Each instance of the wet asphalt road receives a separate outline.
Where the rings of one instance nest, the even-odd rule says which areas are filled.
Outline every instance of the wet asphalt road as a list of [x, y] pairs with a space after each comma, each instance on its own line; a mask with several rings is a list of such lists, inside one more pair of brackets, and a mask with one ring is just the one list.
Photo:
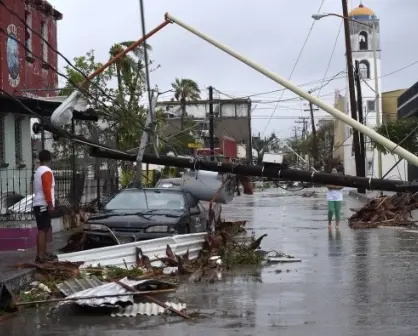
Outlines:
[[[229, 219], [245, 219], [249, 221], [248, 227], [258, 234], [269, 233], [261, 245], [264, 250], [274, 249], [288, 253], [302, 259], [302, 263], [276, 265], [241, 271], [214, 284], [184, 285], [175, 295], [187, 302], [189, 309], [199, 308], [203, 315], [198, 321], [189, 323], [177, 318], [150, 317], [116, 318], [97, 316], [71, 316], [47, 317], [44, 309], [31, 310], [1, 325], [1, 334], [12, 336], [40, 336], [53, 335], [72, 336], [189, 335], [279, 335], [283, 336], [316, 335], [326, 336], [389, 335], [418, 335], [418, 282], [417, 267], [418, 255], [417, 234], [409, 233], [394, 229], [380, 229], [361, 231], [351, 231], [343, 220], [339, 234], [333, 229], [331, 233], [327, 230], [325, 193], [312, 198], [305, 198], [292, 194], [285, 196], [280, 190], [272, 189], [249, 196], [237, 197], [233, 204], [224, 208], [224, 215]], [[360, 205], [346, 195], [343, 210], [345, 216], [350, 215], [349, 209]]]

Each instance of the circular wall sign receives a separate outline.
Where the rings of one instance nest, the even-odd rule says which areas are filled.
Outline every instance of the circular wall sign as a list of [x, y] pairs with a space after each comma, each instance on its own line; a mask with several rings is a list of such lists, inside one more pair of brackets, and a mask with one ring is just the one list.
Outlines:
[[8, 34], [7, 43], [6, 50], [7, 48], [7, 64], [9, 75], [9, 82], [11, 86], [15, 87], [19, 84], [20, 80], [20, 65], [19, 50], [19, 46], [17, 36], [17, 30], [16, 25], [10, 24], [7, 29]]

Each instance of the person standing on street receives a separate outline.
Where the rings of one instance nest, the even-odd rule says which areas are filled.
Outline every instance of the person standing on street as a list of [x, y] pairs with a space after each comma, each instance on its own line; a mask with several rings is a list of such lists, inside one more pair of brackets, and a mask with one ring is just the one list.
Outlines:
[[39, 166], [36, 170], [34, 176], [33, 187], [34, 191], [33, 208], [38, 230], [37, 239], [37, 254], [35, 262], [50, 261], [55, 259], [55, 256], [47, 252], [47, 238], [48, 234], [51, 229], [51, 214], [54, 210], [55, 199], [54, 196], [55, 181], [53, 173], [50, 168], [51, 160], [51, 153], [46, 150], [40, 151], [38, 156], [39, 162]]
[[[343, 195], [342, 191], [343, 187], [339, 186], [331, 185], [327, 185], [328, 190], [327, 194], [328, 208], [328, 228], [331, 229], [333, 216], [335, 216], [336, 228], [337, 229], [339, 229], [340, 217], [341, 206], [343, 199]], [[337, 170], [333, 167], [332, 172], [332, 173], [337, 174], [338, 174]]]

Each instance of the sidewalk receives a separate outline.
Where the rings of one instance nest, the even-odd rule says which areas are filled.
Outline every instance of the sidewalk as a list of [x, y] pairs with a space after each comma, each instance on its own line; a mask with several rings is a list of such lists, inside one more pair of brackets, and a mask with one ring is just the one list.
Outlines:
[[[33, 270], [29, 269], [18, 269], [14, 267], [17, 263], [34, 262], [36, 255], [36, 249], [27, 249], [29, 250], [17, 251], [0, 251], [0, 283], [4, 283], [9, 290], [15, 293], [32, 281]], [[55, 254], [59, 248], [63, 247], [66, 243], [71, 231], [53, 233], [53, 240], [51, 248]]]

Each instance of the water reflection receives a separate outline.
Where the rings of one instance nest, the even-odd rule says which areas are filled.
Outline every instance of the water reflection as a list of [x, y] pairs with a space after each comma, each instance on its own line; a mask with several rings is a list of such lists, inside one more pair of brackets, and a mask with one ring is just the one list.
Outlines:
[[360, 326], [367, 325], [369, 322], [370, 307], [367, 305], [370, 304], [370, 270], [373, 266], [371, 259], [370, 238], [368, 231], [360, 230], [355, 232], [353, 249], [354, 255], [353, 266], [353, 284], [352, 288], [353, 302], [355, 303], [354, 320], [355, 323]]
[[[270, 234], [262, 243], [263, 250], [276, 249], [302, 259], [302, 263], [268, 265], [260, 269], [247, 269], [223, 275], [223, 280], [215, 283], [184, 284], [173, 296], [187, 303], [190, 310], [199, 309], [204, 315], [191, 324], [177, 318], [156, 317], [112, 318], [105, 316], [84, 316], [76, 317], [69, 314], [55, 319], [48, 318], [45, 312], [29, 310], [17, 318], [2, 325], [2, 335], [21, 336], [47, 336], [52, 335], [71, 336], [131, 336], [143, 333], [149, 335], [260, 335], [348, 335], [352, 336], [373, 335], [417, 335], [412, 330], [418, 323], [416, 316], [418, 312], [418, 282], [416, 278], [416, 268], [418, 253], [418, 236], [391, 230], [351, 230], [346, 227], [346, 220], [342, 220], [340, 230], [327, 230], [327, 213], [325, 193], [307, 199], [290, 193], [288, 197], [277, 197], [275, 190], [249, 196], [237, 197], [232, 204], [224, 206], [223, 217], [229, 220], [248, 220], [247, 228], [253, 226], [257, 236], [264, 233]], [[345, 211], [356, 206], [347, 199], [343, 206]]]

